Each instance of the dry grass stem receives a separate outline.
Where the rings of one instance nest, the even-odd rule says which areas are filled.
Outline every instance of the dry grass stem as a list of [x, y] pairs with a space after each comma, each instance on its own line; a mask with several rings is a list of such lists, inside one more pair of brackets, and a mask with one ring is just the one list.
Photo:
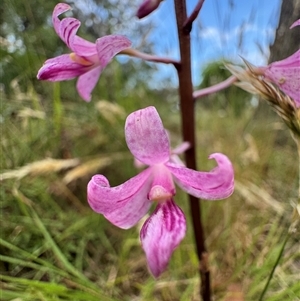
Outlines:
[[24, 178], [25, 176], [32, 175], [32, 176], [45, 175], [51, 173], [56, 172], [76, 166], [80, 163], [80, 159], [56, 159], [49, 158], [34, 162], [15, 170], [10, 170], [1, 174], [0, 175], [0, 180], [13, 179], [13, 178], [18, 179]]
[[111, 164], [113, 160], [111, 157], [101, 157], [103, 158], [98, 158], [90, 160], [74, 168], [67, 172], [63, 179], [64, 184], [68, 184], [76, 180], [84, 177], [88, 175], [91, 175], [97, 172], [98, 170], [103, 168]]
[[97, 102], [95, 106], [96, 108], [99, 112], [101, 116], [105, 119], [112, 125], [116, 124], [119, 118], [122, 119], [124, 119], [126, 117], [126, 113], [123, 107], [115, 103], [110, 102], [105, 100], [101, 100]]
[[284, 208], [281, 204], [281, 203], [276, 200], [264, 189], [259, 187], [253, 183], [249, 182], [248, 181], [245, 185], [236, 180], [235, 183], [235, 189], [239, 194], [243, 196], [246, 201], [250, 204], [260, 209], [263, 207], [267, 208], [271, 208], [280, 215], [284, 213]]

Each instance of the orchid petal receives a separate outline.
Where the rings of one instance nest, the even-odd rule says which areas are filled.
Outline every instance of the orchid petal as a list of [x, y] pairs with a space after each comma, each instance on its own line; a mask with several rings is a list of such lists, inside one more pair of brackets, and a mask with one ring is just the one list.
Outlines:
[[76, 35], [74, 38], [70, 47], [76, 54], [80, 56], [87, 57], [97, 55], [97, 53], [96, 44], [88, 41]]
[[152, 165], [167, 162], [170, 156], [170, 148], [168, 136], [164, 128], [161, 120], [155, 108], [151, 106], [144, 109], [133, 112], [127, 117], [125, 125], [125, 136], [128, 147], [136, 159], [147, 165]]
[[282, 60], [271, 63], [267, 68], [267, 70], [273, 67], [276, 68], [300, 68], [300, 49], [290, 56]]
[[141, 230], [140, 237], [143, 248], [145, 252], [149, 268], [152, 274], [157, 277], [166, 269], [171, 256], [176, 247], [177, 247], [184, 237], [186, 232], [186, 222], [184, 214], [180, 208], [176, 205], [172, 199], [158, 205], [152, 215], [145, 222]]
[[276, 62], [270, 64], [265, 70], [264, 74], [267, 79], [275, 83], [281, 90], [294, 99], [298, 106], [300, 106], [300, 50], [289, 57], [283, 60]]
[[185, 152], [186, 151], [191, 147], [191, 144], [188, 142], [184, 142], [182, 143], [174, 149], [172, 149], [170, 158], [170, 162], [174, 163], [178, 165], [185, 166], [185, 165], [178, 155]]
[[185, 141], [186, 142], [183, 142], [175, 148], [173, 149], [172, 150], [172, 154], [178, 155], [183, 153], [189, 149], [191, 148], [191, 144], [190, 143]]
[[193, 196], [209, 200], [213, 200], [222, 199], [227, 197], [231, 195], [234, 189], [234, 174], [232, 165], [228, 158], [224, 155], [219, 153], [214, 154], [210, 155], [209, 159], [214, 158], [219, 165], [209, 172], [201, 172], [195, 171], [173, 163], [166, 163], [166, 165], [173, 175], [177, 184], [185, 191]]
[[69, 5], [62, 3], [58, 3], [54, 9], [52, 17], [52, 21], [56, 32], [59, 37], [65, 42], [68, 47], [78, 55], [86, 57], [97, 54], [96, 45], [76, 35], [77, 31], [80, 26], [81, 22], [74, 18], [65, 18], [61, 20], [57, 17], [61, 14], [71, 9]]
[[77, 32], [81, 24], [82, 23], [78, 20], [74, 18], [66, 18], [61, 21], [60, 26], [60, 33], [59, 35], [64, 42], [65, 42], [68, 47], [78, 55], [80, 56], [87, 57], [92, 56], [97, 54], [96, 44], [88, 41], [76, 35]]
[[82, 65], [77, 63], [71, 59], [69, 54], [65, 54], [51, 59], [48, 59], [40, 69], [37, 75], [38, 80], [60, 81], [72, 79], [76, 77], [85, 73], [88, 69], [88, 67]]
[[152, 203], [147, 197], [147, 193], [149, 192], [152, 180], [151, 172], [153, 171], [149, 168], [117, 187], [110, 187], [108, 180], [102, 175], [94, 175], [88, 184], [87, 192], [89, 204], [93, 210], [104, 215], [111, 223], [121, 228], [126, 229], [131, 227], [137, 223], [148, 211]]
[[91, 99], [91, 93], [92, 91], [95, 87], [100, 76], [102, 69], [101, 67], [96, 67], [85, 73], [81, 75], [78, 79], [76, 87], [79, 94], [85, 101], [89, 102]]
[[79, 28], [81, 24], [82, 23], [78, 20], [74, 18], [69, 18], [65, 18], [64, 19], [60, 21], [59, 34], [60, 37], [71, 50], [74, 51], [72, 48], [73, 41]]
[[290, 26], [290, 30], [291, 29], [295, 27], [300, 25], [300, 19], [296, 21]]
[[55, 30], [58, 36], [60, 36], [60, 24], [61, 22], [58, 16], [67, 11], [71, 9], [71, 8], [68, 4], [62, 3], [58, 3], [55, 7], [53, 11], [52, 18], [52, 22]]
[[111, 61], [113, 57], [121, 51], [131, 46], [131, 42], [125, 37], [121, 35], [109, 35], [100, 38], [96, 40], [96, 46], [100, 63], [103, 68]]

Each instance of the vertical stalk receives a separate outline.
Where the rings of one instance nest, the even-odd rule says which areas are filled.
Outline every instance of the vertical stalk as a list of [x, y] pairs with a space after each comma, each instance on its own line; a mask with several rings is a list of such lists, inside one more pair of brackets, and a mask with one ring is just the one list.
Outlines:
[[62, 125], [63, 111], [63, 107], [61, 99], [60, 87], [60, 83], [59, 82], [55, 82], [53, 88], [54, 89], [53, 94], [53, 121], [56, 135], [57, 133], [58, 135], [61, 131]]
[[281, 248], [274, 264], [268, 278], [263, 290], [258, 300], [259, 301], [263, 301], [263, 299], [269, 287], [269, 285], [272, 279], [276, 268], [279, 264], [280, 260], [281, 259], [284, 252], [285, 247], [288, 240], [290, 236], [290, 234], [289, 232], [287, 233]]
[[300, 138], [299, 134], [296, 134], [292, 133], [292, 136], [295, 142], [296, 142], [298, 157], [298, 194], [296, 203], [294, 209], [292, 219], [292, 223], [289, 230], [290, 233], [293, 233], [298, 230], [296, 230], [300, 222]]
[[[184, 25], [187, 17], [185, 0], [174, 0], [179, 41], [181, 61], [180, 65], [177, 69], [179, 81], [179, 86], [180, 106], [182, 126], [182, 132], [184, 141], [188, 141], [191, 145], [190, 149], [186, 151], [185, 156], [187, 168], [196, 169], [195, 140], [195, 116], [191, 68], [190, 43], [190, 30], [185, 28]], [[200, 200], [192, 196], [189, 196], [190, 205], [190, 209], [194, 231], [197, 253], [199, 261], [199, 271], [201, 280], [200, 291], [203, 301], [209, 301], [211, 297], [210, 288], [210, 275], [208, 265], [208, 257], [205, 245], [204, 233], [201, 218], [201, 211]]]
[[296, 139], [295, 137], [297, 147], [298, 157], [298, 173], [299, 171], [298, 178], [298, 198], [297, 205], [300, 205], [300, 139], [298, 136]]

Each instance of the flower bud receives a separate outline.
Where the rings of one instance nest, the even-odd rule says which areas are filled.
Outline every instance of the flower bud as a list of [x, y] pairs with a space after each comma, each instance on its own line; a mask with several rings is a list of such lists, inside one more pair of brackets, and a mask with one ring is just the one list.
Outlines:
[[148, 15], [156, 9], [159, 5], [162, 0], [145, 0], [140, 6], [137, 12], [136, 16], [140, 19]]

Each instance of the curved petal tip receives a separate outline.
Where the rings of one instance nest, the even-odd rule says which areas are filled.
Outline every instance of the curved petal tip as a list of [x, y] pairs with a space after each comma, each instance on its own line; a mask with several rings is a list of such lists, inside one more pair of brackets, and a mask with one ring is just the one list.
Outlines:
[[176, 164], [172, 163], [167, 163], [166, 165], [173, 175], [177, 184], [184, 190], [188, 193], [196, 197], [201, 198], [207, 200], [216, 200], [223, 199], [229, 197], [233, 193], [234, 189], [234, 172], [233, 167], [229, 159], [224, 155], [220, 153], [214, 153], [209, 156], [210, 159], [215, 159], [219, 165], [208, 172], [202, 172], [189, 169], [181, 165]]
[[101, 175], [94, 175], [88, 184], [87, 190], [88, 202], [91, 208], [96, 212], [104, 215], [111, 223], [120, 228], [127, 229], [136, 224], [148, 211], [152, 203], [147, 197], [147, 193], [149, 192], [152, 180], [151, 173], [151, 169], [147, 169], [119, 186], [114, 187], [110, 187], [108, 179]]
[[290, 30], [291, 29], [295, 27], [300, 25], [300, 19], [296, 21], [290, 26]]

